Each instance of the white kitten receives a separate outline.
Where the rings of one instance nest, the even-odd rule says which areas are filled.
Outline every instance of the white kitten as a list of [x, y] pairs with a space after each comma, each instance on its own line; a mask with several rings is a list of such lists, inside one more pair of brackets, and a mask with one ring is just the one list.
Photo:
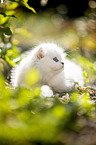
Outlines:
[[73, 62], [72, 62], [66, 58], [66, 54], [64, 54], [62, 49], [55, 44], [53, 43], [42, 43], [30, 52], [30, 54], [24, 58], [22, 60], [19, 65], [17, 65], [12, 74], [12, 83], [14, 87], [25, 85], [26, 87], [26, 84], [24, 84], [24, 79], [28, 73], [28, 70], [29, 72], [30, 68], [35, 67], [39, 70], [41, 77], [41, 81], [42, 85], [46, 84], [53, 88], [54, 91], [61, 92], [66, 91], [72, 89], [73, 85], [74, 85], [74, 81], [79, 83], [79, 85], [83, 85], [84, 83], [83, 76], [83, 72], [80, 66], [79, 66]]

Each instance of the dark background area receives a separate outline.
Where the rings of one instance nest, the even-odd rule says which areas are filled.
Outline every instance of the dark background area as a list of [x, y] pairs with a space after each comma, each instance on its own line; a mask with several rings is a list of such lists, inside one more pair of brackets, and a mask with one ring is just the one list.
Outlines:
[[[38, 13], [38, 11], [43, 10], [43, 11], [49, 8], [55, 8], [59, 5], [63, 5], [62, 4], [66, 6], [68, 10], [66, 14], [67, 16], [72, 17], [79, 17], [83, 15], [84, 15], [85, 10], [88, 9], [88, 4], [89, 0], [48, 0], [45, 6], [43, 6], [39, 3], [41, 3], [41, 0], [29, 0], [28, 3], [31, 7], [33, 7]], [[30, 11], [28, 10], [26, 9], [26, 11]]]

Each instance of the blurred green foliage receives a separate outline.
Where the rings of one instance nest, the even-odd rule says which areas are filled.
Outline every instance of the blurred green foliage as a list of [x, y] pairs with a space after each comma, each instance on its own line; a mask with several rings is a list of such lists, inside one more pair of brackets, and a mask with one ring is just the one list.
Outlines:
[[[73, 145], [82, 145], [83, 143], [88, 144], [93, 144], [89, 141], [94, 141], [94, 144], [96, 144], [95, 138], [96, 136], [96, 130], [93, 132], [89, 130], [89, 127], [93, 129], [93, 127], [96, 128], [96, 124], [94, 125], [95, 120], [96, 122], [96, 89], [92, 88], [89, 86], [84, 88], [80, 86], [79, 87], [77, 82], [74, 87], [75, 91], [70, 92], [62, 94], [56, 94], [50, 97], [43, 96], [41, 89], [37, 84], [40, 78], [38, 71], [35, 69], [33, 69], [28, 72], [28, 76], [25, 80], [28, 85], [31, 86], [31, 89], [27, 88], [21, 87], [14, 89], [12, 87], [8, 82], [2, 75], [8, 75], [8, 65], [13, 66], [19, 61], [12, 61], [16, 58], [20, 56], [20, 51], [16, 45], [22, 43], [22, 46], [26, 44], [30, 46], [33, 44], [38, 42], [38, 40], [43, 41], [50, 38], [50, 31], [52, 35], [57, 42], [61, 42], [65, 48], [70, 49], [80, 47], [80, 50], [73, 53], [70, 53], [67, 57], [75, 58], [81, 65], [84, 69], [84, 77], [86, 78], [85, 82], [86, 84], [95, 76], [96, 70], [96, 62], [94, 62], [94, 57], [91, 60], [86, 57], [86, 48], [90, 48], [95, 56], [96, 49], [95, 38], [94, 24], [93, 19], [89, 19], [88, 27], [84, 27], [86, 24], [86, 19], [73, 20], [75, 21], [71, 22], [63, 20], [63, 18], [58, 15], [53, 14], [52, 16], [47, 13], [35, 16], [27, 15], [19, 13], [19, 10], [16, 11], [16, 8], [21, 5], [26, 7], [36, 13], [34, 9], [27, 5], [28, 0], [5, 0], [0, 6], [0, 145], [66, 145]], [[91, 34], [85, 29], [91, 26], [90, 30]], [[18, 36], [16, 40], [13, 35]], [[79, 55], [82, 51], [83, 56]], [[80, 29], [80, 25], [82, 25], [82, 29]], [[62, 29], [64, 25], [66, 29]], [[75, 26], [75, 28], [73, 27], [73, 22]], [[84, 45], [84, 52], [82, 49]], [[84, 137], [85, 133], [87, 137]], [[94, 135], [95, 137], [90, 139]], [[40, 37], [42, 33], [42, 38]], [[88, 54], [91, 52], [89, 50]], [[31, 82], [29, 81], [31, 77]], [[82, 139], [82, 134], [84, 135]]]
[[[92, 119], [93, 121], [96, 119], [95, 112], [95, 102], [93, 103], [91, 102], [90, 95], [87, 91], [81, 92], [75, 92], [70, 95], [70, 98], [68, 102], [64, 101], [64, 96], [59, 98], [60, 97], [53, 96], [55, 97], [43, 97], [41, 94], [40, 88], [36, 87], [32, 89], [24, 88], [11, 89], [5, 82], [4, 78], [0, 76], [0, 145], [13, 145], [17, 144], [18, 145], [25, 145], [44, 144], [63, 144], [67, 143], [62, 138], [62, 134], [66, 134], [65, 135], [63, 135], [64, 139], [68, 130], [73, 132], [73, 134], [77, 132], [79, 133], [81, 131], [85, 124], [85, 120]], [[81, 117], [82, 121], [79, 122], [79, 121]], [[70, 135], [66, 137], [70, 138]]]
[[[15, 10], [19, 5], [23, 5], [27, 8], [31, 10], [35, 13], [36, 13], [34, 9], [32, 8], [27, 4], [28, 0], [20, 0], [22, 1], [16, 0], [10, 0], [8, 1], [6, 0], [2, 3], [0, 3], [0, 58], [1, 58], [7, 61], [10, 65], [15, 66], [15, 64], [12, 60], [20, 55], [19, 52], [18, 52], [13, 40], [12, 39], [12, 38], [14, 31], [12, 27], [10, 26], [10, 22], [12, 18], [15, 19], [16, 19], [15, 15], [13, 14], [15, 14]], [[25, 35], [27, 34], [26, 31], [22, 30], [21, 29], [21, 33], [26, 33]]]

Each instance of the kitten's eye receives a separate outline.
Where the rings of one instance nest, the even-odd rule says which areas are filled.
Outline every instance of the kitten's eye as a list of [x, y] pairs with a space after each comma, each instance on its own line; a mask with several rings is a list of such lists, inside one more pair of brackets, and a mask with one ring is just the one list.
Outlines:
[[54, 56], [53, 60], [56, 62], [58, 62], [59, 61], [56, 56], [55, 58]]

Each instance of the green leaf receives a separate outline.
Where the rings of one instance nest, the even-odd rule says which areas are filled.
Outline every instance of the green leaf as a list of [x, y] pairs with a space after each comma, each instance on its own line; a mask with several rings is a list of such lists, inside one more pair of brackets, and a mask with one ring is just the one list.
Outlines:
[[4, 15], [6, 15], [1, 13], [0, 16], [0, 25], [2, 25], [8, 21], [9, 17], [5, 17]]
[[5, 18], [6, 16], [6, 14], [2, 12], [0, 12], [0, 14], [4, 16]]
[[34, 10], [34, 8], [30, 7], [27, 2], [29, 1], [27, 0], [20, 0], [22, 1], [16, 0], [10, 0], [10, 1], [18, 3], [25, 6], [25, 7], [29, 9], [35, 13], [37, 12]]
[[31, 7], [26, 3], [25, 2], [23, 3], [25, 7], [29, 9], [35, 13], [37, 12], [35, 11], [34, 8]]
[[14, 1], [16, 0], [11, 1], [8, 5], [7, 4], [6, 10], [15, 10], [17, 8], [18, 4], [19, 3]]
[[0, 33], [5, 33], [7, 35], [12, 35], [12, 33], [9, 27], [0, 27]]
[[5, 57], [5, 58], [8, 63], [12, 66], [14, 67], [15, 65], [15, 63], [11, 60], [9, 58], [6, 54]]
[[16, 18], [15, 15], [6, 15], [6, 14], [1, 12], [0, 14], [4, 16], [5, 17], [12, 17]]

